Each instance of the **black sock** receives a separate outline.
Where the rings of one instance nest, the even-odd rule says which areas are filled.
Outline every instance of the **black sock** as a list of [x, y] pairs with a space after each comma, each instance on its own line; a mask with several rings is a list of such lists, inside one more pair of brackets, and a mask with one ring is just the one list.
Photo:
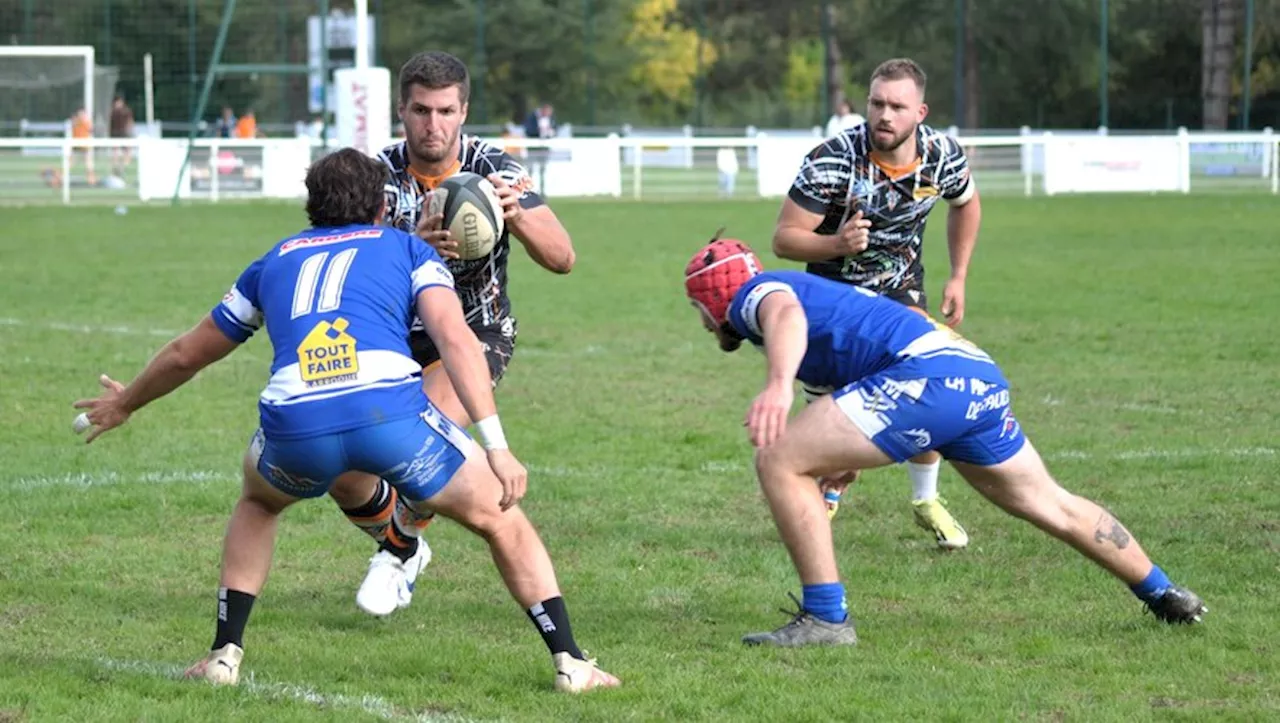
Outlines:
[[352, 524], [380, 543], [386, 540], [388, 527], [390, 526], [393, 513], [393, 506], [396, 500], [395, 490], [384, 480], [379, 480], [379, 485], [369, 500], [361, 506], [351, 509], [342, 508], [344, 513]]
[[244, 631], [256, 596], [236, 590], [229, 590], [224, 587], [218, 590], [218, 613], [216, 633], [211, 650], [217, 650], [232, 642], [242, 648]]
[[419, 542], [418, 538], [409, 538], [404, 540], [405, 546], [398, 546], [392, 542], [391, 537], [389, 537], [381, 543], [379, 549], [390, 552], [403, 562], [407, 562], [417, 551]]
[[578, 659], [585, 659], [573, 637], [565, 604], [562, 597], [557, 596], [534, 605], [525, 612], [534, 623], [552, 655], [565, 652]]

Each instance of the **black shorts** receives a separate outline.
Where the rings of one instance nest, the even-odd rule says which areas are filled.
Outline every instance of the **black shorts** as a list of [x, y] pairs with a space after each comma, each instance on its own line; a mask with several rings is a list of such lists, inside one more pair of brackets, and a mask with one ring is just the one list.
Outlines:
[[[483, 347], [485, 357], [488, 364], [492, 383], [495, 388], [503, 377], [513, 355], [517, 330], [515, 318], [508, 317], [499, 323], [492, 325], [472, 327]], [[416, 362], [421, 365], [424, 369], [440, 361], [439, 351], [426, 333], [421, 331], [415, 331], [410, 334], [409, 340], [411, 351]]]
[[923, 311], [928, 311], [927, 297], [925, 291], [919, 288], [901, 288], [899, 289], [886, 290], [879, 292], [884, 296], [905, 306], [918, 308]]

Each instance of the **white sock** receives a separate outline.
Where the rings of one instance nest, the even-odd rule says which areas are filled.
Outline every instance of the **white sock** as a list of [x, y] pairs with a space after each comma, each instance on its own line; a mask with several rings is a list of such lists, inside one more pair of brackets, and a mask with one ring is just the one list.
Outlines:
[[913, 501], [932, 499], [938, 497], [938, 478], [941, 465], [940, 461], [930, 464], [919, 464], [908, 461], [906, 465], [913, 489]]

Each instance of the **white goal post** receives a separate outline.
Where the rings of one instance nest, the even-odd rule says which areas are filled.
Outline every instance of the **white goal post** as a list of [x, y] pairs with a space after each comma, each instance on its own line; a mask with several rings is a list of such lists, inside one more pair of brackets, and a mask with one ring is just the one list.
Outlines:
[[[0, 45], [0, 58], [81, 58], [83, 67], [83, 107], [92, 114], [95, 108], [94, 81], [96, 64], [94, 46], [48, 46], [26, 45]], [[35, 90], [43, 87], [39, 78], [29, 78], [22, 81], [24, 89]], [[62, 118], [70, 116], [71, 109], [67, 109]], [[54, 120], [52, 119], [36, 119], [40, 120]], [[7, 84], [15, 81], [6, 81]]]

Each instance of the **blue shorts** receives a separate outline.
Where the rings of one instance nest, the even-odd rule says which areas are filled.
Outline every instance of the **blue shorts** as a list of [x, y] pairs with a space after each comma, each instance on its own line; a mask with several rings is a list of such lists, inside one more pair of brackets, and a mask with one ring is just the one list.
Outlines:
[[878, 447], [897, 463], [935, 449], [949, 460], [985, 466], [1001, 463], [1020, 451], [1026, 440], [1010, 406], [1010, 394], [1006, 384], [967, 377], [945, 377], [914, 379], [896, 379], [892, 369], [842, 387], [833, 393], [834, 401], [852, 422]]
[[324, 495], [338, 476], [348, 471], [359, 471], [379, 476], [397, 489], [400, 494], [413, 501], [426, 500], [440, 492], [464, 463], [471, 440], [466, 432], [448, 420], [431, 404], [421, 415], [332, 434], [293, 440], [273, 440], [258, 429], [251, 445], [262, 448], [257, 468], [270, 485], [289, 495], [301, 498], [312, 498]]

